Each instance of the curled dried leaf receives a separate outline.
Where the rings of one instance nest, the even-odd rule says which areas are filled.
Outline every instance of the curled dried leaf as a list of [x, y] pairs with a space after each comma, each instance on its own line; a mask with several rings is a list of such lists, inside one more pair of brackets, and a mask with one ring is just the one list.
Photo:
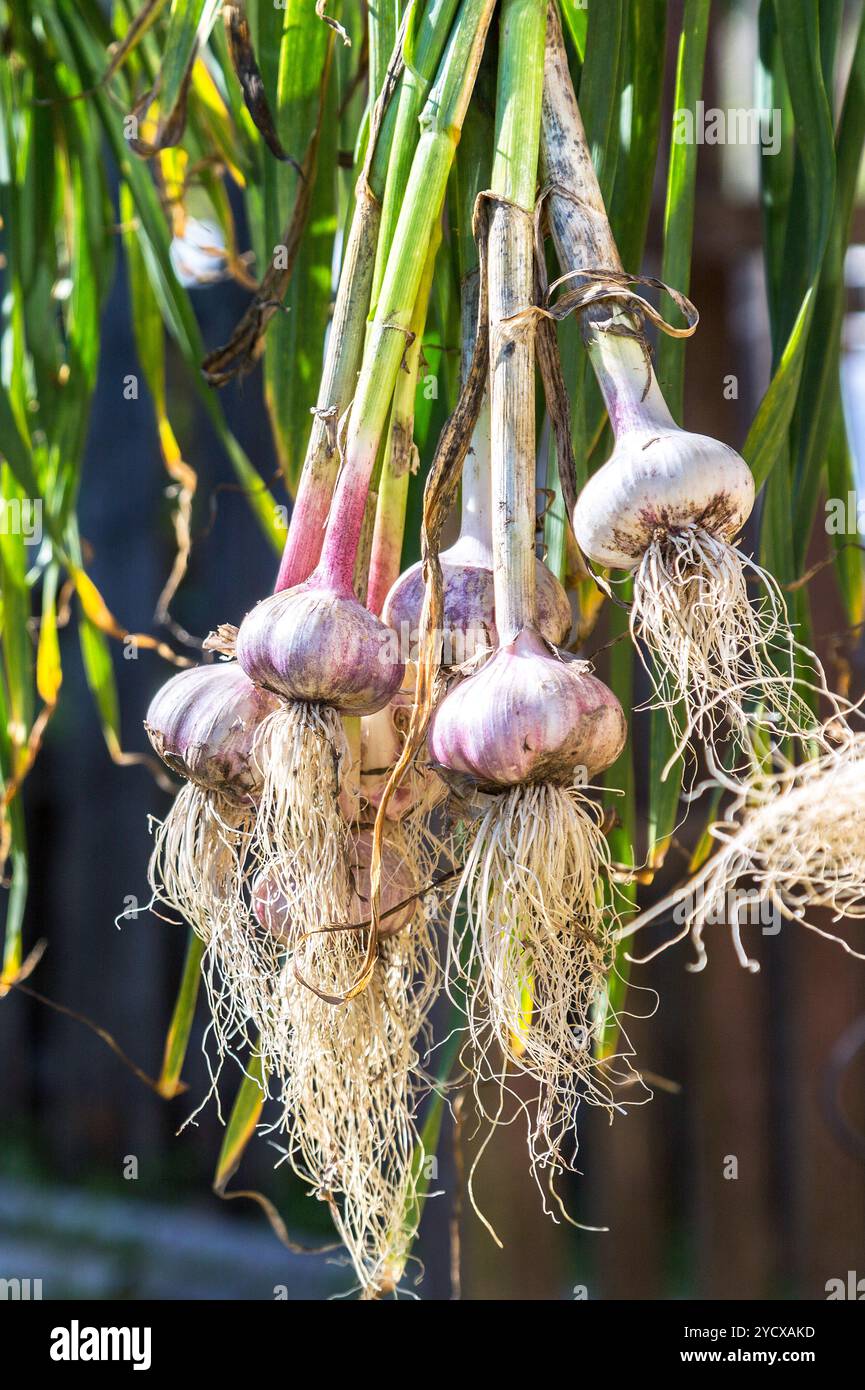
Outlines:
[[[177, 145], [181, 141], [186, 126], [189, 89], [197, 53], [197, 47], [193, 52], [181, 83], [176, 103], [171, 111], [160, 114], [153, 139], [148, 141], [138, 136], [129, 137], [129, 145], [140, 157], [149, 159], [166, 149]], [[159, 80], [156, 84], [134, 104], [131, 115], [136, 123], [140, 122], [159, 96]]]
[[342, 25], [336, 20], [325, 13], [327, 0], [316, 0], [316, 4], [315, 8], [317, 16], [327, 25], [337, 33], [343, 42], [344, 46], [351, 46], [351, 39]]
[[305, 177], [303, 169], [296, 159], [284, 149], [278, 134], [275, 122], [267, 100], [262, 76], [255, 57], [249, 26], [242, 0], [223, 4], [223, 17], [231, 60], [243, 94], [245, 104], [253, 121], [271, 152], [278, 160], [290, 163], [301, 178]]
[[225, 623], [220, 625], [206, 637], [203, 643], [203, 650], [216, 652], [227, 657], [234, 658], [238, 628], [234, 625]]

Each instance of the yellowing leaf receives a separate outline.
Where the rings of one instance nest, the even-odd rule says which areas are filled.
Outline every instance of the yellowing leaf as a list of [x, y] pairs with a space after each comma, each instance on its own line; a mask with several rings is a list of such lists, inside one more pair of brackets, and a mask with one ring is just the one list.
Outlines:
[[72, 565], [70, 573], [85, 615], [94, 626], [106, 635], [131, 644], [136, 647], [155, 651], [165, 659], [180, 667], [193, 664], [176, 655], [168, 645], [148, 634], [130, 632], [119, 624], [107, 606], [97, 587], [82, 568]]
[[36, 681], [38, 693], [46, 705], [53, 706], [56, 702], [62, 683], [62, 670], [58, 637], [56, 603], [52, 585], [50, 591], [47, 579], [43, 595], [42, 610], [36, 665]]

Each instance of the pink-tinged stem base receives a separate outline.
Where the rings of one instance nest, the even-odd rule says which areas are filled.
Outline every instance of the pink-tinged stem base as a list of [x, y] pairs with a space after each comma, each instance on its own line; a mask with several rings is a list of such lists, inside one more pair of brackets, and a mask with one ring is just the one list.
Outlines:
[[354, 574], [357, 552], [363, 527], [369, 487], [376, 456], [376, 440], [371, 440], [360, 430], [353, 440], [338, 481], [326, 529], [320, 557], [313, 578], [314, 584], [346, 597], [354, 595]]
[[294, 587], [308, 578], [317, 565], [320, 558], [331, 501], [330, 489], [322, 487], [322, 480], [312, 474], [304, 473], [301, 479], [274, 589], [275, 593]]

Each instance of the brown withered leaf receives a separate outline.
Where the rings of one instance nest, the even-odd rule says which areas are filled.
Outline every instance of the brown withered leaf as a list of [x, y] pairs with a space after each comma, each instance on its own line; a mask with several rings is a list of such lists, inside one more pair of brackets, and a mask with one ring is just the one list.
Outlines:
[[111, 80], [134, 48], [152, 25], [165, 5], [166, 0], [145, 0], [144, 4], [132, 20], [123, 38], [109, 49], [110, 61], [98, 85], [100, 87]]
[[245, 104], [254, 123], [272, 154], [280, 161], [290, 163], [301, 178], [305, 177], [301, 164], [282, 146], [266, 96], [263, 79], [254, 54], [249, 26], [242, 0], [226, 0], [223, 6], [223, 18], [231, 61], [243, 94]]
[[272, 260], [248, 306], [227, 343], [207, 355], [202, 364], [202, 371], [209, 385], [221, 387], [237, 376], [245, 375], [253, 368], [263, 352], [266, 330], [273, 316], [281, 310], [308, 218], [314, 184], [316, 164], [333, 51], [333, 42], [328, 45], [320, 86], [318, 119], [301, 166], [295, 203], [289, 222], [280, 240], [280, 263]]
[[253, 368], [263, 352], [267, 327], [273, 317], [283, 306], [282, 302], [290, 280], [309, 210], [310, 198], [310, 184], [308, 179], [300, 184], [291, 220], [282, 237], [281, 245], [285, 252], [283, 269], [272, 261], [254, 296], [227, 343], [207, 355], [201, 365], [208, 385], [222, 387], [237, 376], [245, 375]]
[[315, 10], [318, 17], [336, 33], [340, 36], [343, 42], [344, 46], [351, 46], [351, 39], [343, 26], [335, 19], [325, 13], [327, 0], [316, 0]]
[[[135, 137], [129, 138], [129, 145], [140, 157], [148, 159], [165, 149], [176, 146], [182, 138], [186, 124], [189, 89], [194, 65], [198, 55], [196, 46], [183, 77], [177, 101], [172, 111], [160, 116], [155, 137], [151, 142]], [[137, 122], [144, 115], [159, 95], [159, 80], [155, 86], [143, 95], [133, 106], [131, 114]]]
[[[89, 98], [106, 86], [115, 75], [144, 35], [151, 27], [166, 4], [166, 0], [146, 0], [132, 20], [122, 39], [108, 47], [109, 63], [99, 80], [90, 87], [80, 91], [62, 96], [54, 95], [49, 99], [34, 97], [33, 104], [37, 106], [74, 103]], [[4, 46], [11, 51], [12, 39], [11, 30], [7, 30], [3, 37]]]

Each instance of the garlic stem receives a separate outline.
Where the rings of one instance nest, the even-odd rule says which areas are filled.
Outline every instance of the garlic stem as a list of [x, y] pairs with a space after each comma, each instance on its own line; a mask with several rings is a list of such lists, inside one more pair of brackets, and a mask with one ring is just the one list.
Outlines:
[[306, 580], [319, 560], [326, 522], [339, 467], [336, 434], [339, 420], [350, 400], [361, 355], [372, 276], [374, 249], [378, 233], [380, 207], [365, 185], [362, 177], [357, 189], [355, 211], [350, 227], [309, 442], [275, 586], [276, 593]]
[[388, 439], [379, 487], [367, 588], [367, 608], [379, 616], [387, 593], [399, 575], [405, 522], [408, 487], [414, 460], [414, 418], [420, 359], [437, 254], [441, 243], [441, 225], [437, 222], [432, 236], [411, 326], [414, 338], [405, 355], [405, 370], [399, 372], [394, 392]]
[[439, 219], [453, 157], [483, 49], [495, 0], [464, 0], [421, 119], [421, 132], [388, 261], [375, 317], [369, 328], [358, 385], [350, 416], [344, 464], [337, 483], [317, 573], [320, 580], [338, 592], [351, 595], [355, 555], [362, 527], [366, 498], [395, 385], [411, 330], [411, 322], [432, 231]]
[[[460, 531], [457, 541], [443, 553], [441, 558], [455, 564], [470, 564], [492, 569], [492, 517], [491, 498], [492, 476], [490, 406], [488, 392], [484, 398], [473, 430], [471, 444], [464, 460], [461, 478], [461, 504]], [[464, 276], [461, 292], [462, 375], [464, 379], [470, 367], [477, 327], [479, 279], [477, 267]]]
[[503, 200], [494, 205], [489, 227], [489, 303], [491, 346], [491, 393], [495, 612], [500, 642], [505, 645], [536, 621], [535, 514], [535, 374], [532, 326], [507, 322], [532, 305], [534, 285], [534, 243], [533, 224], [540, 131], [546, 15], [546, 0], [505, 0], [502, 6], [492, 191]]
[[[491, 117], [475, 100], [468, 114], [454, 169], [453, 186], [457, 225], [452, 231], [456, 241], [461, 281], [461, 376], [464, 381], [470, 370], [477, 330], [480, 285], [478, 250], [473, 231], [473, 217], [478, 195], [490, 187], [493, 127]], [[461, 514], [459, 539], [442, 556], [454, 563], [473, 564], [492, 569], [492, 513], [491, 498], [492, 476], [490, 405], [488, 392], [484, 398], [473, 432], [471, 444], [464, 461], [461, 479]]]
[[471, 444], [463, 465], [461, 484], [461, 517], [459, 539], [443, 554], [452, 562], [472, 563], [492, 567], [492, 526], [491, 495], [492, 477], [490, 404], [488, 395], [482, 405], [473, 431]]
[[[570, 75], [559, 18], [554, 5], [549, 6], [542, 115], [541, 160], [544, 183], [549, 189], [546, 203], [551, 233], [564, 274], [583, 269], [622, 272], [622, 263], [609, 223]], [[668, 427], [674, 424], [651, 365], [647, 343], [634, 318], [622, 305], [606, 301], [579, 313], [584, 340], [617, 438], [621, 431], [636, 428]], [[566, 286], [574, 289], [580, 282], [575, 276]]]
[[398, 37], [400, 6], [397, 0], [378, 0], [367, 7], [368, 67], [371, 101], [376, 98], [384, 85], [391, 54]]
[[428, 0], [413, 35], [411, 53], [402, 78], [396, 111], [394, 132], [383, 197], [379, 236], [376, 252], [370, 304], [370, 316], [374, 317], [383, 283], [389, 254], [405, 194], [418, 137], [418, 122], [456, 13], [458, 0]]
[[[370, 148], [356, 186], [354, 211], [347, 237], [310, 438], [274, 591], [279, 592], [306, 580], [320, 559], [326, 523], [341, 462], [336, 442], [337, 427], [352, 399], [362, 358], [380, 237], [384, 199], [397, 140], [405, 141], [398, 120], [405, 104], [422, 100], [427, 88], [419, 83], [419, 69], [405, 67], [395, 94], [382, 94], [384, 105], [374, 145]], [[433, 3], [419, 26], [417, 58], [430, 65], [422, 69], [431, 77], [442, 52], [448, 25], [443, 30], [436, 25], [437, 6]], [[401, 49], [404, 32], [402, 28], [397, 41]]]

